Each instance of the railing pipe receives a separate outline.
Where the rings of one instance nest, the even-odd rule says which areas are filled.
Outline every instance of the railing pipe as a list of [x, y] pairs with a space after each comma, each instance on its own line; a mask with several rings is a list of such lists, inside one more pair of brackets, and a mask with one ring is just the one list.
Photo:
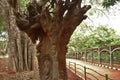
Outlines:
[[[85, 66], [79, 65], [81, 64], [77, 64], [74, 62], [69, 61], [68, 60], [69, 64], [68, 64], [70, 69], [71, 66], [69, 65], [72, 65], [71, 63], [73, 63], [73, 65], [74, 70], [75, 74], [77, 74], [77, 69], [78, 69], [84, 72], [84, 80], [87, 80], [87, 74], [88, 74], [94, 77], [95, 78], [97, 79], [95, 80], [99, 80], [97, 77], [92, 74], [88, 73], [87, 70], [88, 69], [100, 75], [101, 77], [102, 75], [105, 79], [106, 80], [114, 80], [110, 78], [109, 79], [108, 74], [103, 75], [94, 70], [90, 68], [88, 68]], [[77, 66], [80, 66], [84, 69], [82, 69]]]
[[108, 75], [106, 73], [105, 76], [106, 80], [108, 80]]
[[69, 62], [69, 65], [68, 65], [70, 69], [70, 60]]
[[76, 63], [74, 63], [75, 75], [76, 73]]
[[86, 67], [84, 65], [84, 79], [87, 80], [86, 75]]

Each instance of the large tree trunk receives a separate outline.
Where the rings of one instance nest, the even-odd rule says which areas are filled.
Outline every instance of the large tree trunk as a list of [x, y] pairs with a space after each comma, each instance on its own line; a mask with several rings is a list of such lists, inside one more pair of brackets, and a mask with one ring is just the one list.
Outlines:
[[36, 2], [36, 0], [32, 0], [33, 2], [28, 4], [27, 6], [27, 10], [26, 14], [20, 13], [22, 12], [17, 11], [16, 7], [13, 6], [18, 4], [16, 3], [17, 4], [10, 2], [10, 3], [14, 10], [14, 13], [16, 17], [16, 21], [18, 28], [22, 31], [26, 32], [34, 44], [38, 39], [39, 41], [39, 43], [37, 45], [37, 50], [39, 54], [38, 57], [39, 68], [40, 74], [40, 80], [67, 80], [66, 63], [65, 57], [66, 55], [67, 49], [67, 45], [71, 36], [73, 32], [76, 28], [83, 20], [87, 18], [88, 17], [84, 14], [92, 7], [90, 5], [86, 5], [82, 7], [81, 6], [81, 1], [83, 0], [39, 0], [39, 2]]
[[9, 58], [8, 67], [10, 71], [19, 72], [26, 71], [30, 70], [28, 71], [34, 70], [35, 66], [34, 64], [35, 62], [34, 63], [35, 57], [35, 46], [31, 41], [27, 35], [23, 32], [20, 31], [17, 26], [16, 23], [15, 17], [13, 12], [13, 8], [9, 6], [8, 2], [3, 0], [1, 2], [2, 5], [1, 6], [3, 10], [2, 12], [5, 17], [5, 20], [7, 24], [8, 28], [8, 52]]
[[[62, 42], [63, 43], [64, 41], [63, 39], [61, 42], [61, 39], [60, 37], [58, 40], [58, 35], [53, 35], [52, 37], [50, 36], [44, 35], [44, 37], [42, 41], [37, 47], [38, 50], [40, 50], [40, 53], [38, 57], [38, 61], [39, 65], [40, 73], [41, 80], [58, 80], [58, 76], [59, 76], [59, 80], [67, 80], [66, 66], [65, 55], [67, 51], [66, 46], [66, 45], [65, 43], [64, 45], [60, 43]], [[59, 40], [60, 42], [58, 42]]]

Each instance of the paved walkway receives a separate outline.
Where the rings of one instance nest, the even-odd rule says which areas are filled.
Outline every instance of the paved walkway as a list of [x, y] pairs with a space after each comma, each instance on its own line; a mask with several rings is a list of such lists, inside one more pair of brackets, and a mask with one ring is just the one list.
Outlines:
[[[120, 80], [120, 71], [106, 68], [102, 67], [100, 67], [93, 65], [89, 63], [78, 60], [74, 59], [66, 59], [67, 61], [76, 62], [74, 63], [79, 64], [85, 66], [94, 70], [100, 73], [100, 74], [104, 74], [102, 75], [108, 74], [109, 78], [112, 78], [114, 80]], [[99, 78], [99, 80], [105, 80], [105, 78], [93, 72], [94, 71], [87, 70], [87, 72], [91, 73], [95, 76]], [[96, 79], [92, 77], [87, 75], [87, 77], [92, 78], [91, 80], [96, 80]]]

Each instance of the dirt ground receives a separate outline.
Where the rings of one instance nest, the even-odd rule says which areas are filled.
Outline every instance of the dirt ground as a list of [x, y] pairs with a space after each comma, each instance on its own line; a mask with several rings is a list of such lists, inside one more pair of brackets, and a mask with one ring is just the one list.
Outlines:
[[[9, 74], [13, 74], [12, 75], [13, 78], [14, 73], [16, 77], [16, 73], [14, 72], [8, 71], [7, 64], [8, 64], [8, 60], [6, 59], [1, 59], [0, 57], [0, 78], [2, 76], [2, 78], [5, 76], [6, 76], [5, 78], [7, 79], [3, 79], [5, 80], [9, 80], [6, 78], [7, 77], [9, 77]], [[68, 69], [67, 70], [68, 76], [68, 80], [84, 80], [82, 79], [76, 75], [71, 71]], [[35, 79], [33, 80], [37, 80], [39, 79]], [[19, 76], [18, 73], [17, 75]], [[32, 74], [31, 72], [30, 74]], [[31, 78], [30, 80], [32, 80]], [[27, 79], [26, 78], [26, 80], [27, 80]], [[8, 74], [8, 75], [7, 75], [7, 74]], [[1, 79], [0, 79], [0, 80], [1, 80]]]
[[73, 73], [73, 72], [68, 69], [67, 71], [68, 73], [68, 80], [84, 80]]

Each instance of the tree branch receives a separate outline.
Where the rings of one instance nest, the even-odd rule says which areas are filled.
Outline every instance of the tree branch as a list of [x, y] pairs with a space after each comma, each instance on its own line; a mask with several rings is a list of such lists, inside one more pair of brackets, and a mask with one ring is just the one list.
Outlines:
[[8, 2], [15, 10], [17, 7], [17, 0], [8, 0]]
[[81, 8], [80, 6], [78, 10], [78, 7], [75, 7], [73, 12], [73, 10], [70, 10], [71, 12], [68, 11], [68, 12], [65, 17], [63, 21], [63, 24], [61, 25], [63, 25], [61, 29], [61, 31], [59, 35], [61, 36], [59, 37], [64, 39], [65, 38], [66, 39], [65, 44], [67, 44], [69, 40], [71, 35], [72, 35], [73, 32], [76, 28], [83, 20], [87, 18], [88, 17], [84, 14], [92, 7], [89, 5], [85, 5], [85, 6]]
[[3, 0], [0, 0], [0, 7], [4, 7], [4, 5], [2, 1]]
[[54, 8], [54, 4], [56, 3], [56, 0], [51, 0], [51, 2], [50, 2], [52, 6], [50, 7]]
[[81, 4], [82, 0], [78, 0], [78, 4], [77, 5], [79, 9], [81, 8]]

